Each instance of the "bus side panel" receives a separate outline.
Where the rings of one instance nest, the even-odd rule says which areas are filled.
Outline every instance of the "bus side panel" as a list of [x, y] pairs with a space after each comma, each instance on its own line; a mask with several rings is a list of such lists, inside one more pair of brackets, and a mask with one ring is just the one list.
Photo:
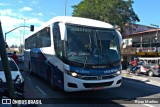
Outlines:
[[47, 60], [43, 54], [40, 50], [41, 49], [36, 48], [34, 49], [32, 49], [30, 54], [31, 56], [31, 64], [33, 72], [47, 80], [48, 76], [47, 74], [47, 70], [48, 64], [47, 66], [46, 60]]
[[29, 67], [30, 57], [30, 50], [25, 50], [24, 53], [24, 69], [25, 71], [29, 71]]
[[45, 56], [48, 60], [49, 64], [52, 68], [54, 77], [54, 80], [53, 80], [56, 86], [58, 86], [60, 88], [64, 89], [64, 77], [63, 70], [64, 70], [63, 66], [63, 62], [58, 58], [54, 55], [49, 55], [45, 54]]
[[37, 54], [37, 57], [36, 66], [37, 64], [36, 68], [38, 75], [42, 77], [47, 80], [48, 78], [48, 70], [47, 72], [48, 68], [48, 64], [46, 63], [47, 59], [41, 51], [40, 49]]
[[[53, 77], [54, 84], [60, 88], [64, 89], [62, 88], [64, 88], [64, 84], [63, 81], [64, 81], [63, 77], [63, 73], [59, 68], [59, 67], [55, 65], [55, 62], [61, 62], [59, 61], [61, 60], [57, 61], [58, 58], [53, 55], [45, 54], [47, 53], [42, 53], [42, 51], [41, 50], [37, 48], [38, 49], [32, 49], [31, 52], [31, 64], [33, 72], [40, 76], [41, 77], [47, 80], [48, 80], [49, 75], [48, 74], [48, 70], [50, 69], [48, 69], [50, 66], [53, 71], [53, 75], [54, 79]], [[48, 60], [49, 59], [51, 60]]]
[[37, 55], [38, 51], [38, 49], [31, 49], [30, 53], [31, 63], [30, 61], [32, 70], [35, 74], [38, 74], [38, 72], [36, 68], [37, 68], [37, 67], [38, 53]]
[[54, 64], [51, 64], [52, 66], [53, 71], [54, 75], [53, 73], [54, 77], [54, 81], [53, 79], [55, 85], [60, 88], [64, 89], [64, 77], [63, 73], [58, 67], [53, 65]]

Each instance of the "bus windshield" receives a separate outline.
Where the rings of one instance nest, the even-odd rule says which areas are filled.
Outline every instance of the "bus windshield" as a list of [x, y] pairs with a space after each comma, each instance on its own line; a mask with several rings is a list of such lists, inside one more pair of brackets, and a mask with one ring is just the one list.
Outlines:
[[66, 59], [70, 60], [71, 61], [86, 64], [95, 64], [93, 65], [105, 64], [103, 65], [109, 64], [116, 63], [114, 62], [120, 61], [120, 50], [118, 38], [116, 31], [113, 29], [106, 29], [90, 27], [74, 25], [66, 25], [67, 30], [67, 34], [66, 53]]

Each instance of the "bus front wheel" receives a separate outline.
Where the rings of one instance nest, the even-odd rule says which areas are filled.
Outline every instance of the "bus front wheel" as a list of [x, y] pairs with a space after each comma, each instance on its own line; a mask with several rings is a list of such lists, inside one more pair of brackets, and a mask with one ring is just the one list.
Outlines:
[[52, 70], [50, 66], [48, 69], [48, 75], [49, 83], [52, 89], [56, 89], [56, 87], [54, 81], [54, 75]]

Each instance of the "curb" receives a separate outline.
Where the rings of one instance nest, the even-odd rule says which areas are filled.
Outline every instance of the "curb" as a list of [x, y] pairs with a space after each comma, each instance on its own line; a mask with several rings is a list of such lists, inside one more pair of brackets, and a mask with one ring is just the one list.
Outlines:
[[140, 77], [136, 76], [133, 74], [134, 75], [126, 73], [122, 73], [122, 77], [123, 77], [127, 79], [132, 79], [134, 81], [138, 82], [142, 82], [149, 85], [154, 85], [160, 87], [160, 83], [159, 83], [156, 81], [154, 81], [144, 77]]

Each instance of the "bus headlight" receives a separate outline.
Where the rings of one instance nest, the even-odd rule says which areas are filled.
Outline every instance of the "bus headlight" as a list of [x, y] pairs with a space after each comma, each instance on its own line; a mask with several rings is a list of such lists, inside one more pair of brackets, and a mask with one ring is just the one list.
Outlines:
[[120, 75], [121, 74], [121, 70], [120, 70], [116, 72], [115, 71], [114, 75]]
[[77, 77], [79, 75], [75, 72], [73, 72], [70, 74], [74, 77]]
[[76, 78], [80, 78], [81, 76], [81, 75], [75, 72], [67, 71], [65, 71], [65, 73], [71, 76]]

